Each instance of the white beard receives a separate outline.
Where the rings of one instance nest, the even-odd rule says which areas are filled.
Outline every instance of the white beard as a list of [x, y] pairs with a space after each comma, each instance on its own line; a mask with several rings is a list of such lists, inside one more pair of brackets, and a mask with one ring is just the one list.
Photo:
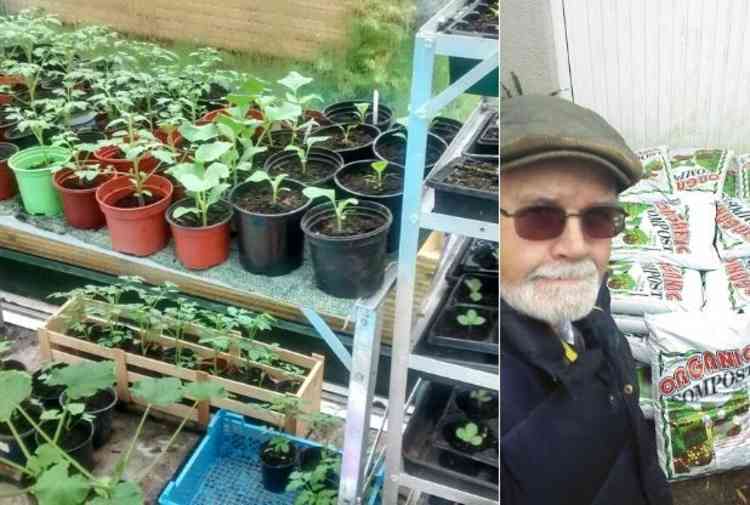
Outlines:
[[[564, 321], [576, 321], [588, 315], [594, 308], [601, 282], [601, 278], [593, 261], [588, 259], [574, 263], [559, 262], [543, 265], [534, 270], [518, 285], [501, 284], [501, 296], [510, 306], [522, 313], [556, 327]], [[577, 281], [553, 286], [544, 279], [577, 279]]]

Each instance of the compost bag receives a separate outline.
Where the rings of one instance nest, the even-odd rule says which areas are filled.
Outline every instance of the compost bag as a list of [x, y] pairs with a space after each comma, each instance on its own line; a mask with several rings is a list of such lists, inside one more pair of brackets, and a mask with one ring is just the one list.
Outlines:
[[750, 256], [750, 206], [742, 200], [733, 198], [717, 201], [716, 206], [716, 215], [717, 235], [716, 246], [720, 257], [725, 260], [746, 256]]
[[674, 191], [674, 183], [672, 179], [668, 149], [666, 146], [657, 146], [659, 147], [647, 148], [634, 152], [639, 158], [643, 167], [643, 174], [639, 182], [629, 188], [620, 195], [623, 197], [635, 197], [644, 200], [658, 200], [671, 196]]
[[723, 193], [725, 179], [730, 168], [735, 162], [734, 152], [730, 150], [703, 148], [690, 148], [688, 149], [676, 149], [670, 150], [670, 170], [676, 192], [695, 192], [708, 193], [719, 196]]
[[724, 261], [721, 268], [714, 271], [706, 272], [705, 276], [706, 310], [714, 312], [726, 311], [737, 312], [747, 312], [750, 307], [750, 257], [736, 258]]

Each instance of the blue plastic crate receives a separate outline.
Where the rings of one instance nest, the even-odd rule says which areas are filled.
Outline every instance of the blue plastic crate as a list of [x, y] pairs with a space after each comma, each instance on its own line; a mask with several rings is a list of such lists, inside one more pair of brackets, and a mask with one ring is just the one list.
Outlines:
[[[237, 414], [221, 410], [213, 418], [204, 437], [177, 477], [169, 482], [159, 498], [159, 505], [292, 505], [297, 493], [291, 492], [280, 494], [268, 492], [263, 488], [258, 448], [266, 441], [279, 433], [247, 422]], [[367, 501], [368, 505], [379, 505], [383, 478], [381, 469], [376, 478]], [[311, 441], [283, 434], [300, 447], [320, 447]]]

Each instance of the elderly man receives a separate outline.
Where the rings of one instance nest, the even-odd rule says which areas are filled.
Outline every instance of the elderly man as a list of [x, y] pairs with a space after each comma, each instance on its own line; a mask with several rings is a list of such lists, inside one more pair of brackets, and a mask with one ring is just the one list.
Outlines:
[[656, 459], [653, 429], [648, 428], [638, 403], [639, 393], [632, 355], [625, 340], [616, 327], [610, 313], [608, 289], [603, 284], [611, 249], [611, 239], [623, 230], [625, 214], [616, 201], [619, 192], [637, 182], [643, 171], [639, 161], [618, 133], [597, 114], [562, 99], [543, 96], [524, 96], [503, 101], [501, 113], [501, 430], [501, 505], [671, 505], [671, 492]]

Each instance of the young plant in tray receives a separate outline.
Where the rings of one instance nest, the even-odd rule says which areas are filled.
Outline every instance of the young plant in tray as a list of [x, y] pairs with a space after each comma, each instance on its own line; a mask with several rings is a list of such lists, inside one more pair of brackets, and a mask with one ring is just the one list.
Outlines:
[[457, 315], [456, 318], [457, 322], [462, 326], [470, 330], [472, 328], [481, 326], [485, 324], [486, 320], [483, 316], [479, 315], [475, 309], [469, 309], [465, 312]]
[[195, 365], [195, 354], [191, 351], [188, 353], [183, 354], [184, 351], [183, 340], [187, 327], [196, 321], [198, 313], [198, 308], [197, 304], [179, 296], [175, 301], [177, 305], [176, 307], [169, 307], [165, 309], [165, 315], [173, 319], [173, 324], [167, 329], [170, 335], [176, 340], [174, 362], [176, 366], [191, 368]]
[[455, 434], [456, 439], [461, 441], [473, 447], [478, 448], [482, 446], [487, 435], [481, 432], [479, 426], [473, 422], [467, 422], [456, 427]]
[[478, 303], [482, 301], [483, 297], [481, 290], [482, 290], [482, 283], [480, 279], [473, 277], [464, 280], [464, 284], [469, 291], [469, 297], [472, 302]]
[[[227, 396], [222, 386], [210, 382], [183, 384], [176, 378], [146, 378], [134, 384], [130, 393], [144, 401], [147, 405], [135, 434], [117, 463], [109, 474], [95, 476], [61, 448], [59, 444], [42, 428], [29, 411], [26, 403], [31, 393], [31, 377], [23, 372], [0, 372], [0, 390], [4, 391], [0, 398], [0, 422], [10, 426], [16, 441], [22, 448], [27, 458], [25, 466], [0, 457], [0, 462], [24, 474], [32, 485], [16, 494], [31, 494], [40, 505], [144, 505], [145, 501], [139, 482], [149, 475], [171, 448], [190, 417], [200, 402]], [[166, 444], [145, 469], [133, 476], [126, 473], [149, 413], [154, 406], [167, 406], [179, 403], [186, 397], [193, 401], [192, 406]], [[20, 417], [31, 425], [43, 443], [32, 453], [17, 433], [15, 427]], [[94, 387], [99, 378], [81, 376], [75, 382], [76, 391], [81, 393]]]

